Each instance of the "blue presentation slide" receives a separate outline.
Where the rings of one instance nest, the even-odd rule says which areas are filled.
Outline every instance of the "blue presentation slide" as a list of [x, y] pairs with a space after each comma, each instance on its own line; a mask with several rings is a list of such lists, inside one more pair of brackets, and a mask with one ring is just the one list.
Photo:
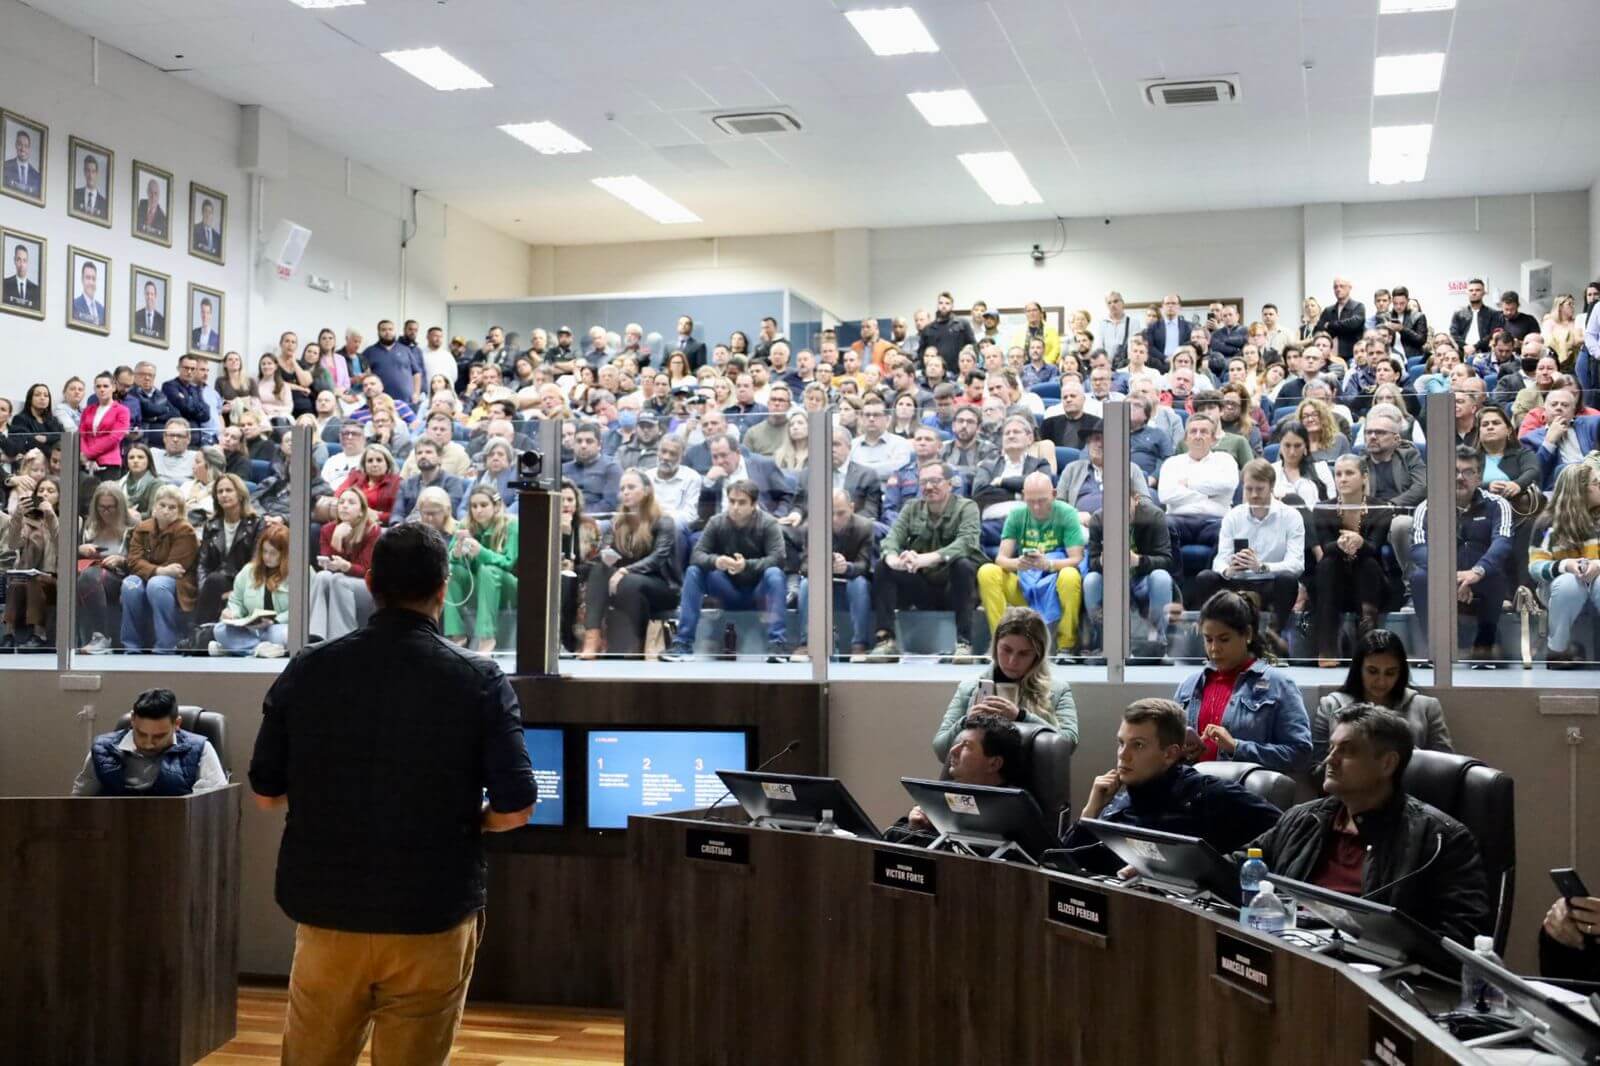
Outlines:
[[629, 814], [649, 814], [711, 806], [726, 791], [715, 770], [746, 770], [746, 735], [741, 732], [668, 730], [662, 731], [589, 731], [587, 747], [588, 827], [594, 829], [622, 829]]
[[560, 826], [565, 824], [564, 799], [564, 731], [556, 728], [524, 727], [525, 746], [529, 754], [538, 791], [538, 802], [527, 824], [538, 826]]

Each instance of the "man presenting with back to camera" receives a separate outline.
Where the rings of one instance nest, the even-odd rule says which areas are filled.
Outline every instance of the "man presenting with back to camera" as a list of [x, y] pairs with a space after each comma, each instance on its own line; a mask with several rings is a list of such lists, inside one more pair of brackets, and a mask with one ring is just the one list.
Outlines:
[[447, 1062], [484, 926], [486, 866], [480, 833], [516, 829], [530, 818], [538, 794], [521, 732], [518, 700], [497, 664], [449, 644], [437, 628], [450, 569], [444, 536], [422, 523], [407, 523], [385, 532], [374, 548], [367, 581], [378, 609], [363, 629], [305, 651], [290, 662], [266, 696], [249, 776], [260, 808], [288, 807], [276, 878], [276, 902], [298, 924], [282, 1056], [285, 1064], [355, 1063], [370, 1030], [375, 1062], [438, 1065]]

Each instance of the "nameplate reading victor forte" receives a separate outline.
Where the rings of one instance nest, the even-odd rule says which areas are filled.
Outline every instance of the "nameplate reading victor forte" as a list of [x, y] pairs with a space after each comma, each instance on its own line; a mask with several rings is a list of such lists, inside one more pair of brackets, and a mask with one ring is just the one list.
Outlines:
[[1047, 904], [1047, 919], [1051, 922], [1104, 938], [1108, 932], [1108, 920], [1107, 915], [1108, 899], [1105, 894], [1085, 889], [1076, 884], [1053, 880], [1048, 883]]
[[1217, 931], [1215, 937], [1215, 976], [1252, 994], [1270, 1001], [1273, 997], [1274, 953], [1270, 948]]
[[1416, 1062], [1414, 1037], [1374, 1009], [1368, 1008], [1369, 1021], [1368, 1052], [1365, 1062], [1380, 1066], [1412, 1066]]
[[704, 829], [687, 829], [686, 834], [686, 854], [687, 858], [745, 866], [749, 865], [749, 838], [746, 834]]
[[937, 864], [935, 860], [926, 857], [889, 850], [874, 849], [873, 881], [880, 886], [933, 896], [937, 894], [936, 884]]

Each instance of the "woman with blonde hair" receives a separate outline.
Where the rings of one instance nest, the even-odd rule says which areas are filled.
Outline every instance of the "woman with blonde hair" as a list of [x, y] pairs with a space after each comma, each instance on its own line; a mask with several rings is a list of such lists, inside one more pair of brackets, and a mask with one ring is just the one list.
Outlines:
[[1295, 417], [1305, 429], [1310, 450], [1309, 457], [1311, 462], [1330, 462], [1351, 452], [1350, 439], [1340, 430], [1338, 422], [1330, 406], [1322, 400], [1313, 397], [1303, 399], [1296, 411]]
[[773, 459], [779, 469], [787, 471], [802, 471], [807, 467], [809, 452], [809, 425], [806, 413], [802, 411], [792, 411], [787, 420], [785, 437], [773, 454]]
[[[47, 624], [54, 611], [58, 579], [58, 526], [55, 502], [59, 502], [59, 487], [55, 486], [54, 503], [46, 489], [55, 485], [53, 478], [41, 476], [13, 512], [0, 544], [9, 560], [7, 565], [20, 573], [5, 577], [6, 599], [4, 611], [5, 634], [0, 640], [0, 647], [27, 652], [48, 652]], [[41, 571], [31, 577], [22, 571]]]
[[419, 495], [416, 507], [416, 519], [421, 522], [437, 530], [449, 540], [454, 538], [458, 524], [453, 514], [449, 496], [445, 489], [437, 485], [424, 488]]
[[[210, 656], [251, 655], [262, 658], [278, 658], [286, 655], [288, 635], [289, 588], [289, 531], [283, 524], [272, 524], [265, 528], [256, 542], [251, 559], [237, 574], [227, 603], [215, 628], [207, 649]], [[269, 618], [257, 617], [264, 611], [274, 612]]]
[[1586, 657], [1583, 648], [1571, 642], [1571, 628], [1587, 605], [1600, 613], [1600, 582], [1594, 580], [1600, 569], [1600, 473], [1586, 463], [1574, 463], [1559, 473], [1549, 502], [1534, 531], [1529, 556], [1529, 574], [1540, 586], [1548, 599], [1549, 623], [1547, 658], [1550, 669], [1572, 669]]
[[188, 617], [197, 603], [198, 536], [184, 517], [182, 495], [176, 486], [161, 484], [154, 492], [150, 516], [137, 524], [130, 537], [126, 564], [128, 572], [121, 586], [121, 639], [124, 650], [133, 653], [152, 647], [157, 654], [174, 652], [188, 625]]
[[1309, 342], [1315, 332], [1316, 324], [1320, 318], [1322, 309], [1319, 302], [1313, 297], [1308, 296], [1303, 300], [1299, 339], [1303, 342]]
[[1051, 677], [1048, 660], [1049, 635], [1043, 616], [1029, 607], [1009, 607], [1002, 613], [992, 635], [990, 651], [991, 666], [958, 685], [933, 740], [934, 751], [942, 761], [960, 731], [960, 723], [968, 713], [990, 712], [1014, 722], [1033, 721], [1051, 725], [1063, 736], [1075, 744], [1079, 736], [1074, 698], [1068, 681]]
[[1577, 355], [1583, 345], [1583, 328], [1577, 320], [1575, 297], [1568, 292], [1555, 296], [1550, 312], [1544, 316], [1541, 326], [1541, 332], [1548, 346], [1556, 354], [1562, 373], [1573, 373]]
[[501, 602], [515, 603], [517, 591], [518, 521], [507, 514], [504, 501], [493, 487], [479, 485], [469, 495], [466, 521], [458, 529], [450, 550], [451, 568], [444, 609], [444, 633], [447, 638], [463, 646], [467, 640], [462, 608], [470, 604], [474, 607], [475, 650], [484, 656], [495, 652]]
[[83, 526], [78, 553], [78, 630], [85, 642], [81, 650], [85, 654], [103, 654], [111, 651], [111, 638], [120, 628], [120, 588], [126, 569], [126, 552], [131, 532], [138, 523], [120, 487], [114, 482], [102, 482], [94, 489]]
[[[662, 513], [650, 478], [633, 467], [622, 474], [619, 486], [619, 509], [611, 530], [612, 546], [595, 561], [588, 572], [585, 602], [585, 636], [580, 658], [592, 659], [603, 649], [611, 654], [635, 656], [641, 654], [651, 614], [678, 604], [682, 580], [677, 564], [676, 525], [672, 517]], [[608, 622], [608, 607], [615, 612]]]

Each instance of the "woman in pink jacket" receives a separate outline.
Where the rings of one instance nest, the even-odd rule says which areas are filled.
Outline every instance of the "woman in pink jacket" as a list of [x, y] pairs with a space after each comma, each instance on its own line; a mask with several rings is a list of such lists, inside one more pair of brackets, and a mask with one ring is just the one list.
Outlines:
[[102, 372], [94, 381], [95, 397], [85, 408], [80, 421], [82, 459], [97, 465], [96, 477], [103, 482], [121, 475], [122, 457], [120, 446], [130, 427], [130, 416], [127, 408], [115, 397], [112, 377]]

